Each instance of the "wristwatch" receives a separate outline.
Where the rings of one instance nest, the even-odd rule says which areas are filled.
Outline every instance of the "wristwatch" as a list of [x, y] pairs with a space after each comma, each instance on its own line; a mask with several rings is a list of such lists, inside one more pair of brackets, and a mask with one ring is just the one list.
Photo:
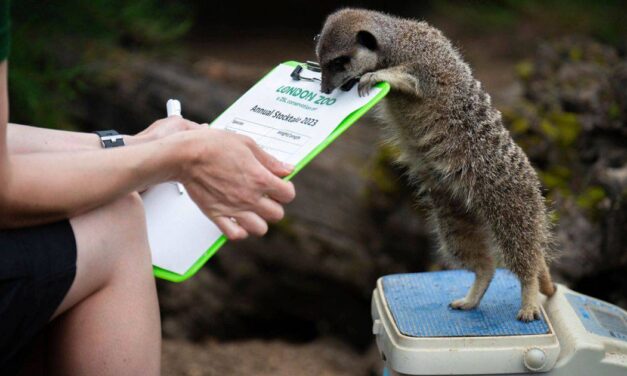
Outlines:
[[113, 130], [106, 130], [102, 131], [94, 131], [100, 138], [101, 144], [103, 148], [110, 148], [124, 146], [125, 144], [122, 136], [117, 131]]

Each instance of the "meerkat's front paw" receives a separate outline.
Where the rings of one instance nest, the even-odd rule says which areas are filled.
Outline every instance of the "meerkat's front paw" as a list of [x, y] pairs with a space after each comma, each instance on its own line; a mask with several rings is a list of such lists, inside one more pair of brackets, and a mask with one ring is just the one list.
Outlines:
[[379, 81], [375, 73], [367, 73], [362, 76], [359, 81], [358, 86], [358, 93], [361, 97], [369, 95], [370, 91], [374, 85], [376, 85]]
[[541, 315], [540, 307], [534, 304], [535, 305], [530, 305], [522, 307], [519, 311], [517, 315], [517, 319], [524, 322], [528, 322], [540, 319]]
[[449, 304], [449, 305], [452, 309], [461, 310], [469, 310], [473, 309], [477, 307], [478, 303], [465, 299], [467, 298], [463, 298], [454, 301]]

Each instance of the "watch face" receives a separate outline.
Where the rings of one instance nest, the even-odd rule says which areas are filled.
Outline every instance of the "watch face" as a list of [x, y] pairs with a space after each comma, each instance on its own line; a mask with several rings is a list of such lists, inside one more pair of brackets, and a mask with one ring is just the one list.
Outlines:
[[112, 137], [105, 140], [103, 138], [103, 142], [106, 148], [118, 147], [123, 146], [125, 145], [122, 136], [110, 136]]

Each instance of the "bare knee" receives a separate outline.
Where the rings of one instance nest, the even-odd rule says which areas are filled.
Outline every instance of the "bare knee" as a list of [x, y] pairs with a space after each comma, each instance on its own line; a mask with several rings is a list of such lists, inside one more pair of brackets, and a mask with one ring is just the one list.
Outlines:
[[110, 204], [109, 212], [102, 220], [109, 222], [104, 226], [109, 228], [111, 232], [109, 234], [112, 238], [107, 251], [113, 253], [116, 257], [118, 266], [126, 266], [138, 268], [146, 267], [144, 264], [150, 264], [150, 251], [148, 243], [146, 227], [145, 214], [143, 203], [139, 194], [134, 192], [119, 199]]
[[139, 194], [135, 192], [133, 192], [118, 199], [106, 206], [103, 220], [107, 220], [110, 221], [109, 225], [118, 231], [124, 233], [126, 228], [133, 228], [141, 230], [145, 232], [145, 215], [142, 200]]
[[81, 267], [97, 276], [109, 278], [118, 268], [135, 267], [145, 267], [150, 264], [150, 255], [147, 237], [144, 210], [141, 198], [138, 193], [131, 193], [97, 209], [71, 220], [76, 237], [78, 254], [77, 261], [79, 272]]
[[63, 312], [86, 297], [104, 288], [122, 277], [131, 276], [148, 280], [152, 279], [152, 272], [149, 247], [147, 238], [143, 205], [140, 196], [136, 193], [132, 193], [101, 207], [74, 218], [70, 220], [75, 235], [77, 248], [76, 275], [72, 286], [57, 313]]

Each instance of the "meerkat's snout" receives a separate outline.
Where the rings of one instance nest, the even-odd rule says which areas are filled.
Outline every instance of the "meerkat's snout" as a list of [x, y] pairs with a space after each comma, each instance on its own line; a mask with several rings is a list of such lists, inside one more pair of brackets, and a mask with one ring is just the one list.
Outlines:
[[351, 62], [352, 58], [348, 55], [342, 55], [321, 64], [321, 91], [326, 94], [330, 94], [334, 89], [339, 88], [343, 90], [350, 90], [358, 80], [357, 72], [353, 72]]
[[325, 94], [331, 94], [335, 87], [331, 82], [331, 79], [323, 77], [325, 76], [323, 74], [321, 82], [321, 92]]
[[342, 91], [347, 91], [351, 90], [354, 85], [358, 83], [360, 77], [350, 77], [338, 81], [340, 83], [336, 85], [331, 82], [339, 80], [327, 80], [322, 79], [321, 86], [321, 92], [327, 94], [331, 94], [335, 88], [339, 87]]

